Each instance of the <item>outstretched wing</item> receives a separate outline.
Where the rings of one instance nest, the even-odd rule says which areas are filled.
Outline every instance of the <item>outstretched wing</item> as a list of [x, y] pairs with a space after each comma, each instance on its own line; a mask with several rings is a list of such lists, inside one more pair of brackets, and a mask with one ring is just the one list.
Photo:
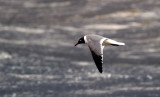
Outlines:
[[94, 34], [90, 35], [87, 35], [87, 43], [89, 47], [92, 54], [92, 56], [97, 67], [100, 73], [104, 72], [103, 71], [102, 65], [103, 63], [103, 50], [104, 46], [102, 46], [103, 41], [107, 38], [97, 35], [92, 35]]
[[103, 71], [102, 65], [103, 63], [103, 50], [104, 46], [103, 46], [99, 43], [95, 43], [97, 44], [90, 44], [88, 45], [92, 54], [92, 56], [97, 67], [100, 73], [104, 72]]
[[103, 55], [101, 54], [102, 55], [98, 55], [93, 51], [91, 49], [92, 56], [97, 67], [100, 73], [104, 72], [103, 71], [102, 65], [103, 63]]

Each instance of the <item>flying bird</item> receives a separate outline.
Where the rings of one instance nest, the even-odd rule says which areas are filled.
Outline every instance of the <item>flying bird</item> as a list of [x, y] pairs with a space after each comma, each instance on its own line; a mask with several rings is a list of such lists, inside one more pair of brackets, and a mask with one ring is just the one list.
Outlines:
[[125, 45], [125, 43], [119, 42], [105, 37], [98, 35], [92, 34], [88, 34], [90, 35], [86, 35], [82, 37], [81, 37], [75, 45], [76, 46], [79, 44], [87, 44], [90, 50], [94, 61], [100, 73], [104, 72], [103, 71], [102, 67], [103, 61], [103, 52], [104, 46], [110, 45], [114, 46], [118, 46]]

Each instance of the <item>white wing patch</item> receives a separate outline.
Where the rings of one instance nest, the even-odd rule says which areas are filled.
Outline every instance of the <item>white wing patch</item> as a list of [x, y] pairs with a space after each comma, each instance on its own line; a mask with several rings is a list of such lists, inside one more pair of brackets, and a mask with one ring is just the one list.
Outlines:
[[101, 50], [101, 54], [103, 54], [103, 52], [104, 46], [102, 45], [104, 40], [108, 39], [107, 38], [103, 38], [100, 40]]
[[101, 52], [102, 62], [103, 64], [103, 52], [104, 46], [102, 45], [104, 40], [108, 39], [106, 38], [102, 38], [100, 41], [101, 48]]

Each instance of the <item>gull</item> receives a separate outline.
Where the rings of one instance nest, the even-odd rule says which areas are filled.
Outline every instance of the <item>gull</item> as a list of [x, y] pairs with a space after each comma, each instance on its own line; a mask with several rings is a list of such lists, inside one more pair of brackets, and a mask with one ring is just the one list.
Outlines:
[[103, 63], [103, 52], [104, 46], [112, 45], [113, 46], [121, 46], [125, 45], [125, 43], [116, 41], [102, 36], [93, 34], [88, 34], [90, 35], [86, 35], [82, 37], [81, 37], [75, 45], [76, 46], [79, 44], [87, 44], [90, 50], [94, 61], [100, 73], [104, 72], [103, 71], [102, 65]]

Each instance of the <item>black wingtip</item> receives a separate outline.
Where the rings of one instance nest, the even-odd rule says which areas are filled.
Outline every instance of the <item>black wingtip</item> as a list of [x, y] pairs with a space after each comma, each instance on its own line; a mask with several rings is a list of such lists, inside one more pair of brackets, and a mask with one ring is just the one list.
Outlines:
[[91, 50], [92, 56], [93, 58], [97, 68], [100, 73], [104, 72], [103, 71], [102, 66], [103, 61], [102, 60], [102, 56], [101, 55], [97, 55], [92, 51]]
[[98, 71], [102, 74], [103, 71], [101, 70]]
[[99, 72], [102, 73], [103, 72], [102, 65], [103, 64], [98, 65], [97, 63], [96, 65], [97, 67]]
[[114, 44], [110, 44], [113, 46], [119, 46], [121, 45]]

